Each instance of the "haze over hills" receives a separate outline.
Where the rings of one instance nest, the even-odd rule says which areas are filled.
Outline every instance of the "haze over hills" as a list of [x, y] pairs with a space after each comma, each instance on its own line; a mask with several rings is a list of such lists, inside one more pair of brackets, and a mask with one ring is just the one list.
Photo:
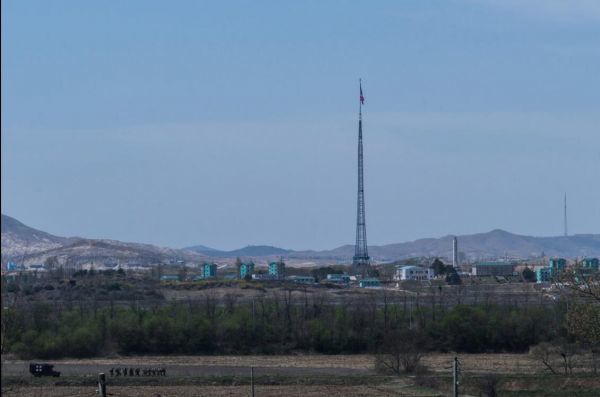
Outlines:
[[[537, 237], [517, 235], [500, 229], [496, 229], [489, 232], [458, 236], [460, 254], [470, 260], [500, 258], [507, 256], [511, 258], [535, 258], [543, 255], [550, 256], [579, 257], [586, 256], [600, 256], [600, 234], [585, 234], [569, 236], [549, 237]], [[200, 252], [211, 257], [241, 257], [282, 256], [293, 259], [312, 259], [350, 261], [354, 253], [354, 245], [345, 245], [331, 250], [317, 251], [293, 251], [270, 246], [249, 246], [241, 249], [230, 251], [222, 251], [203, 246], [193, 246], [185, 249]], [[369, 246], [369, 253], [372, 258], [378, 261], [390, 261], [415, 257], [443, 257], [450, 258], [452, 254], [452, 241], [454, 236], [449, 235], [439, 238], [424, 238], [409, 242], [400, 243], [377, 246]]]
[[[534, 258], [542, 255], [551, 256], [576, 257], [585, 256], [600, 256], [600, 234], [583, 234], [564, 237], [536, 237], [513, 234], [503, 230], [497, 229], [486, 233], [458, 236], [459, 250], [466, 258], [472, 260], [479, 259], [498, 258], [506, 256], [513, 258]], [[453, 236], [449, 235], [439, 238], [426, 238], [408, 242], [378, 246], [369, 246], [369, 254], [374, 260], [385, 261], [415, 257], [451, 257]], [[347, 245], [328, 251], [317, 251], [294, 252], [290, 256], [321, 258], [352, 258], [354, 251], [354, 245]]]
[[68, 238], [56, 236], [30, 227], [9, 216], [1, 214], [1, 239], [2, 255], [12, 256], [19, 255], [26, 253], [34, 253], [64, 246], [69, 244], [78, 240], [78, 238]]
[[268, 256], [284, 256], [294, 252], [294, 251], [271, 246], [262, 245], [254, 246], [247, 246], [243, 248], [230, 251], [223, 251], [201, 245], [195, 245], [197, 246], [187, 247], [183, 249], [198, 252], [211, 257], [245, 257]]
[[66, 238], [53, 235], [27, 226], [13, 218], [2, 214], [1, 218], [2, 228], [1, 239], [3, 260], [15, 260], [27, 263], [43, 263], [47, 258], [55, 256], [63, 263], [81, 264], [94, 263], [100, 264], [109, 263], [117, 264], [124, 263], [146, 265], [156, 263], [167, 263], [179, 260], [194, 261], [199, 262], [205, 259], [205, 255], [195, 252], [155, 246], [149, 244], [131, 243], [105, 239]]
[[[230, 251], [222, 251], [199, 245], [182, 249], [159, 247], [148, 244], [132, 243], [103, 239], [68, 238], [56, 236], [30, 227], [9, 216], [2, 215], [2, 259], [21, 259], [29, 263], [43, 263], [48, 257], [55, 256], [64, 261], [68, 260], [74, 263], [132, 263], [146, 265], [156, 263], [171, 263], [180, 259], [193, 263], [198, 263], [210, 258], [269, 258], [282, 256], [291, 260], [351, 261], [354, 251], [354, 245], [345, 245], [331, 250], [317, 251], [295, 251], [264, 245], [252, 246]], [[463, 256], [471, 260], [477, 259], [500, 258], [506, 255], [512, 258], [534, 258], [542, 255], [567, 257], [600, 256], [600, 234], [585, 234], [562, 237], [542, 237], [522, 236], [497, 229], [486, 233], [458, 236], [459, 250]], [[369, 247], [369, 253], [375, 261], [390, 261], [415, 257], [451, 257], [452, 236], [448, 235], [440, 238], [426, 238], [408, 242]]]

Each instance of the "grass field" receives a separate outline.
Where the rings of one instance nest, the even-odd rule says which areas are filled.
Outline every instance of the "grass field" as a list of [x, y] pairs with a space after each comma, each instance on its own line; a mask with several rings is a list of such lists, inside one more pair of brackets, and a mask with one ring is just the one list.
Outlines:
[[[126, 357], [80, 360], [69, 359], [53, 361], [55, 368], [63, 373], [60, 378], [33, 378], [27, 371], [28, 362], [4, 359], [2, 363], [2, 396], [50, 397], [91, 396], [95, 394], [97, 373], [106, 372], [113, 366], [165, 366], [168, 372], [166, 377], [107, 377], [108, 392], [114, 396], [248, 396], [250, 392], [249, 366], [255, 367], [255, 391], [257, 396], [404, 396], [447, 396], [451, 389], [451, 371], [452, 354], [433, 354], [425, 357], [422, 363], [429, 369], [420, 375], [397, 377], [380, 375], [375, 372], [372, 355], [236, 356], [170, 356]], [[528, 396], [600, 396], [600, 378], [580, 368], [571, 376], [547, 374], [542, 365], [526, 354], [475, 354], [459, 356], [463, 369], [461, 383], [462, 395], [478, 396], [489, 374], [493, 374], [499, 396], [523, 397]]]
[[[275, 397], [285, 396], [296, 397], [341, 396], [357, 397], [394, 396], [437, 396], [441, 394], [433, 394], [427, 391], [422, 391], [417, 388], [406, 388], [402, 390], [394, 386], [331, 386], [323, 385], [298, 387], [294, 386], [260, 385], [255, 388], [256, 396]], [[131, 387], [116, 387], [111, 389], [110, 393], [116, 397], [145, 397], [149, 396], [156, 397], [185, 397], [214, 396], [245, 397], [250, 395], [250, 390], [248, 386], [204, 386], [200, 387], [186, 386], [169, 387], [161, 386], [154, 387], [142, 386], [133, 386]], [[29, 388], [16, 388], [9, 392], [3, 392], [3, 396], [44, 397], [92, 396], [89, 388], [75, 387], [64, 387], [45, 392]]]

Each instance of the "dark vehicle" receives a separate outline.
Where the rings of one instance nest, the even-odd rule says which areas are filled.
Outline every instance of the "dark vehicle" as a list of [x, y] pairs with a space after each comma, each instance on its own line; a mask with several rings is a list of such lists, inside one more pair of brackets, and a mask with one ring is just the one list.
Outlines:
[[53, 365], [42, 363], [30, 363], [29, 367], [29, 371], [32, 375], [36, 377], [47, 376], [60, 377], [60, 372], [53, 370]]

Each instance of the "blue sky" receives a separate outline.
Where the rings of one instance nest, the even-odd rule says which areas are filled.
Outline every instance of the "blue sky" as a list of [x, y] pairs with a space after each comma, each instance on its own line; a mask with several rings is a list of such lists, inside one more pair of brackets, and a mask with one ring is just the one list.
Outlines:
[[593, 1], [446, 0], [442, 1], [363, 2], [321, 1], [291, 2], [110, 1], [101, 3], [73, 1], [2, 1], [2, 212], [40, 229], [57, 234], [147, 242], [176, 247], [198, 244], [230, 249], [249, 244], [269, 244], [296, 249], [323, 249], [353, 242], [355, 231], [357, 81], [362, 76], [366, 102], [364, 114], [367, 235], [370, 244], [392, 243], [426, 237], [480, 232], [501, 228], [520, 234], [557, 235], [562, 231], [562, 194], [569, 195], [569, 229], [574, 233], [600, 233], [600, 3]]

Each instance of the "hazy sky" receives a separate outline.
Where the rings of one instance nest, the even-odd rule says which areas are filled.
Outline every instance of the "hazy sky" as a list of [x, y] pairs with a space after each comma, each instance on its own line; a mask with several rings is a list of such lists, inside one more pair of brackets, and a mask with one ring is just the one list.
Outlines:
[[562, 231], [562, 194], [568, 191], [570, 232], [600, 233], [600, 2], [548, 0], [342, 1], [98, 1], [2, 1], [2, 212], [29, 225], [59, 235], [108, 238], [180, 247], [198, 243], [227, 250], [250, 244], [269, 244], [293, 249], [330, 248], [355, 241], [358, 78], [362, 77], [365, 97], [364, 130], [367, 237], [370, 244], [382, 244], [450, 234], [476, 233], [498, 228], [521, 234], [558, 236]]

